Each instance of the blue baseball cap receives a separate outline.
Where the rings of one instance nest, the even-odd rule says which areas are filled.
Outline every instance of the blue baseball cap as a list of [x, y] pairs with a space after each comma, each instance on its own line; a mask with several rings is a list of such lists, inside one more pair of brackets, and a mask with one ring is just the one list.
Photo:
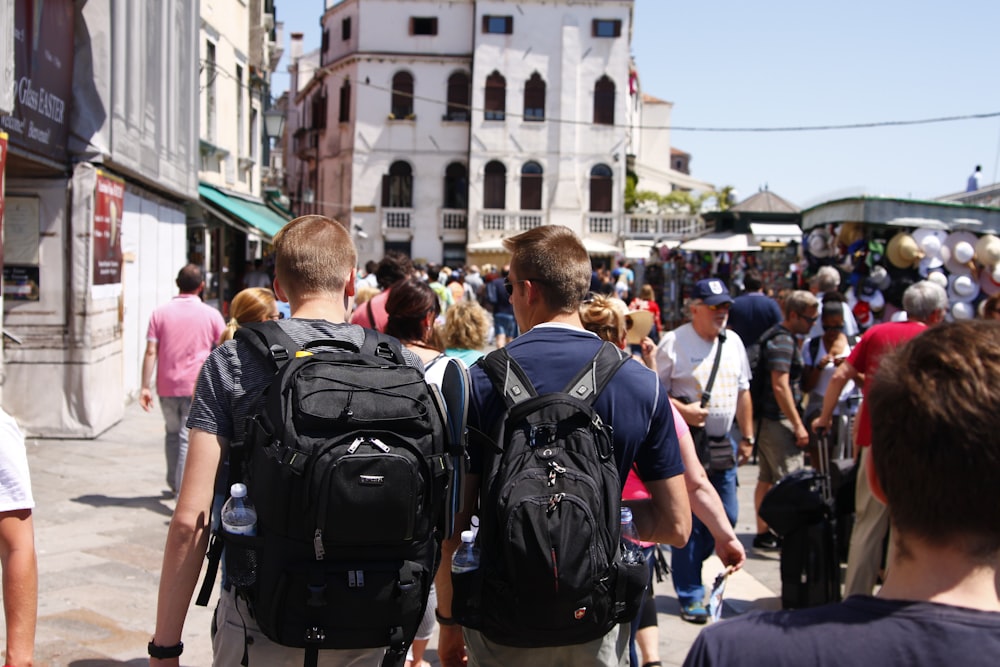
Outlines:
[[693, 299], [697, 299], [710, 306], [725, 303], [732, 303], [733, 300], [728, 289], [723, 281], [717, 278], [709, 278], [698, 281], [693, 288], [691, 295]]

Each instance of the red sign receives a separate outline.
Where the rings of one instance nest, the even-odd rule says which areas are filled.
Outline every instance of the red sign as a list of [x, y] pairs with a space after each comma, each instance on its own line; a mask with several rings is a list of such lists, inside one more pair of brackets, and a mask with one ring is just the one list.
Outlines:
[[121, 222], [124, 205], [125, 181], [98, 170], [94, 204], [93, 247], [93, 285], [120, 284], [122, 273]]

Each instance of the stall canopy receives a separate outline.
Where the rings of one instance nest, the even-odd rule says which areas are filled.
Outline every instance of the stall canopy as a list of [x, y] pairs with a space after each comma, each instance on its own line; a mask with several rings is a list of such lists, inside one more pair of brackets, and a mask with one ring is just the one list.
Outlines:
[[467, 245], [468, 252], [481, 253], [493, 253], [506, 252], [506, 251], [502, 244], [502, 239], [497, 238], [495, 239], [490, 239], [474, 242]]
[[761, 246], [753, 242], [752, 234], [737, 234], [725, 232], [715, 232], [685, 242], [680, 245], [680, 249], [684, 251], [711, 252], [753, 252], [762, 250]]
[[199, 194], [203, 201], [207, 202], [213, 211], [234, 218], [256, 229], [264, 236], [270, 239], [288, 222], [287, 218], [271, 209], [261, 201], [247, 198], [232, 194], [227, 194], [217, 188], [204, 184], [199, 184]]
[[786, 243], [797, 242], [801, 242], [803, 233], [801, 228], [797, 225], [793, 224], [750, 222], [750, 230], [756, 241], [761, 242]]
[[592, 255], [616, 255], [622, 253], [622, 248], [590, 238], [583, 238], [582, 242], [587, 252]]

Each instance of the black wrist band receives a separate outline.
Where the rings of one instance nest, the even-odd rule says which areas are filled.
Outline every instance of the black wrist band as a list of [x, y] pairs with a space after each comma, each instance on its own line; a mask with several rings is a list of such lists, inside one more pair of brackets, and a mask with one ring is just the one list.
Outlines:
[[443, 626], [453, 626], [458, 624], [453, 618], [447, 617], [442, 616], [436, 608], [435, 611], [435, 616], [439, 624]]
[[179, 657], [183, 652], [184, 646], [182, 641], [173, 646], [165, 647], [155, 644], [155, 640], [152, 638], [147, 647], [149, 656], [156, 659], [167, 659]]

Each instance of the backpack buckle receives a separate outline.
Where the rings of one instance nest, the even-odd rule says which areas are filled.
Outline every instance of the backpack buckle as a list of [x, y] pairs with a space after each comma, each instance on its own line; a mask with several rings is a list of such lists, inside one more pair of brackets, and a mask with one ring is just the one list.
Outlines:
[[279, 366], [287, 361], [289, 357], [288, 352], [283, 346], [276, 344], [270, 346], [269, 350], [272, 358]]

